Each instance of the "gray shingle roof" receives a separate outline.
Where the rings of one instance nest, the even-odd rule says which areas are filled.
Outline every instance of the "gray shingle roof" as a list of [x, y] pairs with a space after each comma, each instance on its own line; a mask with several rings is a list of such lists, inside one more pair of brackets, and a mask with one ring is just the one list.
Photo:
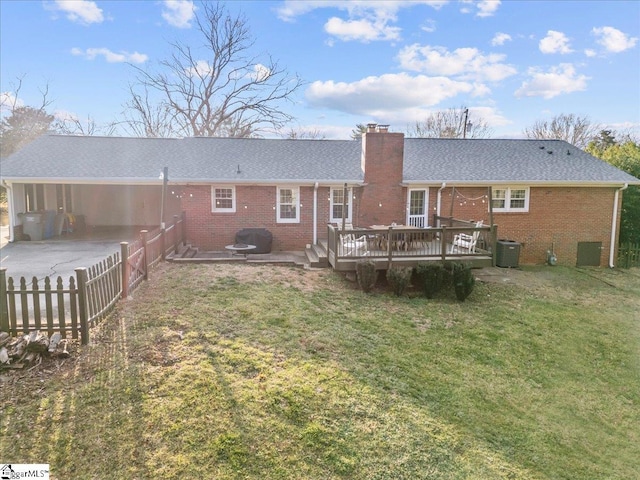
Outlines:
[[406, 182], [447, 183], [530, 183], [638, 183], [638, 179], [594, 157], [564, 141], [556, 140], [458, 139], [418, 139], [410, 138], [405, 140], [404, 178]]
[[[163, 167], [168, 167], [170, 182], [208, 182], [257, 183], [276, 182], [321, 183], [362, 182], [361, 159], [361, 142], [350, 140], [304, 140], [205, 138], [168, 139], [48, 135], [39, 138], [2, 162], [0, 176], [6, 180], [33, 181], [50, 181], [58, 183], [88, 182], [125, 183], [156, 183]], [[607, 184], [640, 183], [637, 179], [562, 141], [552, 140], [493, 140], [421, 139], [407, 138], [405, 142], [404, 178], [407, 183], [439, 184], [443, 182], [487, 184], [496, 183], [558, 183]]]
[[94, 180], [121, 182], [156, 182], [164, 166], [169, 167], [169, 180], [195, 182], [234, 181], [238, 182], [289, 181], [309, 182], [324, 181], [361, 180], [360, 159], [361, 142], [351, 141], [207, 138], [170, 139], [47, 135], [37, 139], [4, 161], [0, 175], [4, 178], [56, 179], [69, 181]]

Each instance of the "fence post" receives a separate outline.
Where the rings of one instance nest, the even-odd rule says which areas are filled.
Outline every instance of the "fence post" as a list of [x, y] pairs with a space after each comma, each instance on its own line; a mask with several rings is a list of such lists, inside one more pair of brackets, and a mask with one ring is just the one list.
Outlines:
[[178, 255], [179, 247], [179, 243], [178, 222], [179, 216], [177, 215], [173, 215], [173, 221], [174, 243], [174, 254]]
[[89, 345], [89, 324], [87, 308], [87, 270], [85, 267], [75, 268], [77, 283], [78, 302], [79, 318], [80, 322], [81, 344], [84, 345]]
[[161, 256], [161, 260], [165, 262], [166, 252], [166, 230], [163, 226], [160, 231], [160, 240]]
[[0, 331], [9, 332], [8, 300], [6, 278], [6, 267], [0, 267]]
[[121, 298], [125, 300], [128, 296], [129, 290], [130, 266], [128, 256], [128, 242], [120, 242], [121, 252], [120, 256], [121, 258]]
[[181, 241], [183, 247], [186, 243], [186, 237], [187, 239], [186, 232], [186, 212], [183, 211], [181, 214], [181, 221], [182, 219], [181, 226]]
[[148, 249], [147, 243], [148, 239], [148, 230], [141, 230], [141, 236], [143, 248], [143, 256], [144, 274], [143, 276], [144, 280], [148, 280], [149, 276], [149, 272]]

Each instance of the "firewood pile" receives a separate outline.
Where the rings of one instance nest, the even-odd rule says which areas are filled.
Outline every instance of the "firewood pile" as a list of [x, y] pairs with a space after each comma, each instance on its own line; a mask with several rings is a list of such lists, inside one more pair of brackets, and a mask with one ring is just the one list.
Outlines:
[[45, 333], [35, 330], [28, 334], [17, 337], [12, 337], [6, 332], [0, 332], [0, 370], [9, 369], [21, 369], [31, 366], [40, 364], [44, 358], [66, 358], [70, 356], [70, 343], [67, 339], [63, 339], [60, 333], [55, 333], [50, 337]]

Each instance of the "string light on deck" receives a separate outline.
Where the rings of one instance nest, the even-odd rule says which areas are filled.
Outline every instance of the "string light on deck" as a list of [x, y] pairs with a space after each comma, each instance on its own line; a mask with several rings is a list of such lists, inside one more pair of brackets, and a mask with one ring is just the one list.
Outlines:
[[456, 200], [459, 202], [460, 206], [466, 205], [470, 201], [474, 207], [477, 204], [474, 202], [481, 201], [484, 205], [489, 197], [485, 194], [477, 197], [467, 197], [464, 195], [456, 191]]

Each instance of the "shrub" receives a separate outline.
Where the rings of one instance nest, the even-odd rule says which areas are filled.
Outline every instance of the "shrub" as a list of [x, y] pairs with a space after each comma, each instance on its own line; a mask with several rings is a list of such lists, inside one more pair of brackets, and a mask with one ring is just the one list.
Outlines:
[[387, 270], [386, 277], [388, 282], [391, 286], [395, 295], [400, 297], [411, 282], [412, 269], [407, 267], [397, 267]]
[[470, 266], [463, 264], [457, 263], [452, 265], [452, 271], [453, 281], [456, 298], [460, 301], [464, 301], [472, 292], [475, 284], [475, 280]]
[[416, 268], [416, 273], [421, 282], [422, 290], [425, 296], [430, 299], [434, 297], [442, 288], [444, 281], [444, 277], [445, 271], [442, 265], [438, 264], [425, 264], [418, 264]]
[[366, 293], [370, 292], [374, 287], [376, 283], [378, 275], [376, 268], [375, 262], [371, 260], [363, 259], [365, 260], [359, 260], [356, 264], [356, 270], [357, 280], [359, 285], [362, 290]]

